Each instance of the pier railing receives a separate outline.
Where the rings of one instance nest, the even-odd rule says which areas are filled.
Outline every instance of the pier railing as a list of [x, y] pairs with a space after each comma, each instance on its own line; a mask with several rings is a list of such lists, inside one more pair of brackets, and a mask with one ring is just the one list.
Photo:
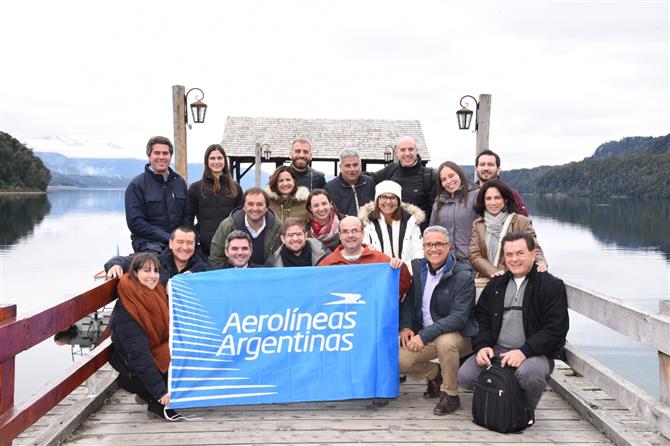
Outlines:
[[[86, 292], [45, 310], [39, 311], [17, 320], [15, 305], [0, 306], [0, 446], [8, 445], [22, 432], [57, 404], [108, 361], [110, 340], [106, 340], [84, 357], [82, 361], [54, 377], [51, 383], [44, 386], [31, 400], [16, 407], [14, 401], [15, 356], [70, 326], [80, 319], [114, 300], [117, 280], [110, 280]], [[569, 344], [566, 349], [569, 365], [578, 373], [586, 377], [625, 407], [646, 421], [670, 440], [670, 301], [661, 301], [660, 313], [648, 312], [574, 284], [567, 284], [568, 300], [570, 309], [658, 351], [660, 367], [660, 398], [651, 395], [623, 378]]]
[[664, 300], [660, 301], [659, 313], [648, 312], [627, 304], [615, 298], [605, 296], [577, 285], [567, 283], [568, 304], [570, 309], [584, 316], [657, 351], [659, 358], [660, 398], [655, 397], [617, 374], [570, 344], [566, 346], [568, 363], [574, 371], [587, 378], [611, 397], [615, 399], [623, 406], [647, 422], [665, 437], [670, 439], [670, 301]]
[[16, 407], [14, 403], [15, 361], [16, 355], [29, 349], [59, 332], [66, 329], [82, 318], [112, 302], [116, 298], [115, 291], [118, 280], [114, 279], [101, 284], [83, 293], [44, 310], [39, 310], [17, 320], [17, 305], [0, 305], [0, 446], [8, 445], [21, 433], [66, 397], [108, 361], [111, 342], [109, 338], [102, 342], [79, 362], [59, 373], [55, 373], [53, 379], [43, 387], [28, 401]]

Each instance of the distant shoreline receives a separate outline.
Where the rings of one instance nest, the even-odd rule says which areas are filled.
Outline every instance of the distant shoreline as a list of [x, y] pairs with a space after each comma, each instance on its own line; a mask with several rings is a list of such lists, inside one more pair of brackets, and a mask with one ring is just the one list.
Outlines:
[[18, 191], [0, 190], [0, 195], [30, 195], [47, 194], [47, 191]]

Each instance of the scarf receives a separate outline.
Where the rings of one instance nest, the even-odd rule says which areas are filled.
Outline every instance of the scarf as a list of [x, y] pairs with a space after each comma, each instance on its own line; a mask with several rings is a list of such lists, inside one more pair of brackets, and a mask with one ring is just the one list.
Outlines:
[[486, 232], [487, 256], [489, 261], [496, 267], [498, 266], [493, 263], [498, 256], [498, 254], [500, 239], [505, 235], [501, 233], [508, 214], [506, 211], [501, 212], [495, 216], [486, 211], [484, 213], [484, 217]]
[[317, 239], [323, 243], [326, 247], [332, 251], [339, 245], [339, 234], [338, 230], [339, 224], [339, 219], [335, 212], [331, 212], [329, 221], [323, 225], [314, 217], [310, 218], [309, 223], [309, 237]]
[[280, 254], [284, 267], [293, 267], [312, 266], [311, 260], [312, 254], [311, 246], [307, 241], [300, 255], [296, 256], [294, 252], [290, 251], [285, 245], [280, 249]]
[[152, 356], [159, 370], [163, 373], [167, 373], [171, 359], [168, 342], [169, 338], [169, 311], [166, 290], [159, 282], [153, 290], [136, 282], [125, 273], [120, 279], [117, 290], [121, 303], [131, 316], [146, 332]]

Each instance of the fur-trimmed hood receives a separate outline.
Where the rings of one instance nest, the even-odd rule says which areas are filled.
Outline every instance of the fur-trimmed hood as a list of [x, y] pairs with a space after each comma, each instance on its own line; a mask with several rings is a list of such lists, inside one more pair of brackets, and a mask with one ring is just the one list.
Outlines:
[[[410, 203], [401, 202], [400, 206], [402, 211], [414, 217], [418, 225], [424, 222], [426, 217], [425, 212], [418, 207]], [[364, 205], [359, 208], [358, 216], [363, 222], [364, 227], [370, 223], [370, 215], [375, 208], [375, 201], [373, 200]]]
[[[308, 188], [304, 186], [298, 186], [295, 194], [293, 198], [299, 202], [306, 202], [309, 196], [310, 192]], [[275, 193], [270, 189], [269, 185], [265, 185], [264, 191], [269, 195], [272, 200], [276, 201], [281, 200], [282, 197]]]

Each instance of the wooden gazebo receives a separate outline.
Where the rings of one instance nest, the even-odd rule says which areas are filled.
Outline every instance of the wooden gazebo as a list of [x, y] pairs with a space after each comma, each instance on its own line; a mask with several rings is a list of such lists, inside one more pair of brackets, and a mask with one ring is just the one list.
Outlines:
[[235, 117], [227, 117], [222, 143], [237, 181], [241, 179], [255, 164], [257, 147], [262, 147], [265, 155], [260, 162], [280, 166], [289, 160], [290, 147], [293, 140], [300, 137], [309, 140], [312, 146], [313, 161], [333, 162], [333, 176], [338, 174], [339, 153], [344, 149], [355, 148], [360, 151], [363, 171], [371, 164], [386, 164], [384, 153], [388, 145], [394, 147], [398, 139], [403, 136], [411, 136], [417, 143], [417, 148], [424, 164], [430, 159], [419, 120], [329, 119], [299, 119], [256, 117]]

